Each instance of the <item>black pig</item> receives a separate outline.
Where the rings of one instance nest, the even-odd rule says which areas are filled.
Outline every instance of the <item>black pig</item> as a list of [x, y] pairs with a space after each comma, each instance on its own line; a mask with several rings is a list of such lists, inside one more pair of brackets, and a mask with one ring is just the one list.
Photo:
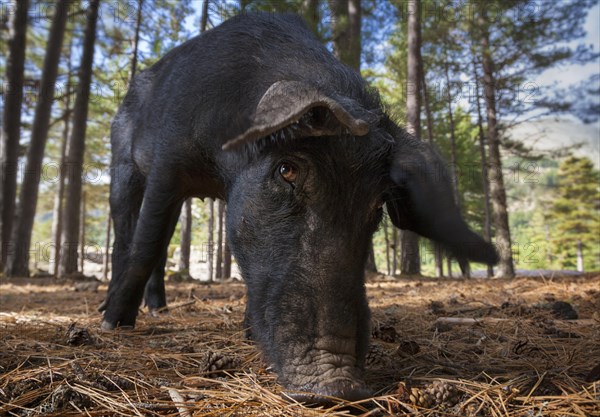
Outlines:
[[376, 92], [370, 90], [358, 73], [340, 63], [294, 15], [253, 14], [236, 17], [172, 50], [153, 66], [136, 76], [112, 124], [113, 176], [110, 199], [115, 228], [112, 280], [104, 307], [103, 329], [134, 325], [143, 294], [150, 309], [166, 305], [163, 278], [166, 253], [183, 201], [190, 196], [222, 198], [228, 202], [227, 232], [231, 247], [248, 287], [246, 325], [293, 398], [319, 403], [326, 395], [356, 400], [369, 395], [362, 377], [369, 336], [369, 310], [365, 294], [364, 273], [369, 241], [381, 220], [384, 203], [394, 224], [440, 242], [459, 259], [495, 264], [497, 257], [495, 250], [465, 225], [453, 201], [450, 182], [441, 160], [432, 148], [401, 130], [384, 112]]

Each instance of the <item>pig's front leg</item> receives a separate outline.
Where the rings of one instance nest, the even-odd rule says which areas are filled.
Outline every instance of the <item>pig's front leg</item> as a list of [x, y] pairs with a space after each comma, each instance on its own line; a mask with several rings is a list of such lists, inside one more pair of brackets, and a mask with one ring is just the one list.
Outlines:
[[134, 327], [138, 310], [144, 294], [144, 290], [152, 271], [156, 268], [167, 249], [171, 234], [173, 219], [178, 217], [184, 197], [179, 193], [174, 169], [161, 168], [154, 171], [148, 178], [142, 206], [131, 245], [126, 270], [121, 280], [112, 286], [107, 297], [107, 305], [102, 324], [102, 329], [111, 330], [117, 327]]

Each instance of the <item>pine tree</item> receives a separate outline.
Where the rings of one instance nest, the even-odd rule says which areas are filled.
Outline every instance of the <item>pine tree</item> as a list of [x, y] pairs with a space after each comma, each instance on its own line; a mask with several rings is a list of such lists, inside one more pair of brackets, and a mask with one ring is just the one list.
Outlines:
[[[421, 89], [418, 87], [421, 85], [420, 68], [421, 38], [420, 15], [420, 0], [411, 0], [408, 4], [409, 9], [407, 43], [408, 41], [408, 58], [406, 62], [407, 68], [407, 123], [406, 127], [408, 132], [418, 138], [420, 137], [420, 125]], [[411, 231], [404, 229], [401, 233], [401, 274], [420, 274], [421, 267], [418, 235]]]
[[88, 110], [89, 105], [94, 49], [96, 38], [96, 28], [98, 17], [99, 0], [91, 0], [89, 4], [87, 24], [85, 29], [83, 50], [79, 72], [80, 89], [76, 98], [73, 117], [73, 126], [69, 142], [67, 156], [67, 163], [69, 167], [68, 183], [66, 188], [65, 205], [63, 216], [63, 223], [65, 227], [61, 245], [67, 252], [60, 257], [59, 275], [64, 276], [77, 272], [77, 257], [76, 253], [79, 236], [80, 205], [82, 192], [82, 177]]
[[30, 173], [24, 177], [21, 189], [18, 208], [19, 216], [12, 231], [12, 239], [17, 249], [11, 253], [7, 260], [6, 272], [8, 276], [29, 276], [29, 250], [38, 196], [38, 189], [40, 180], [42, 165], [49, 127], [61, 52], [67, 19], [68, 5], [68, 0], [62, 0], [57, 3], [48, 40], [41, 81], [41, 90], [36, 107], [35, 117], [33, 122], [25, 172]]
[[552, 235], [553, 250], [563, 268], [569, 269], [586, 270], [597, 270], [600, 266], [600, 172], [594, 168], [592, 161], [585, 157], [581, 158], [571, 156], [562, 162], [559, 169], [557, 197], [552, 207], [552, 217], [554, 221], [554, 231]]
[[21, 107], [23, 99], [23, 87], [26, 40], [29, 0], [14, 0], [11, 5], [14, 12], [11, 18], [6, 71], [6, 81], [10, 89], [5, 96], [0, 143], [0, 181], [2, 188], [0, 195], [0, 270], [4, 270], [4, 264], [7, 258], [9, 241], [11, 237], [13, 217], [15, 213], [15, 204], [17, 185], [17, 170], [21, 123]]

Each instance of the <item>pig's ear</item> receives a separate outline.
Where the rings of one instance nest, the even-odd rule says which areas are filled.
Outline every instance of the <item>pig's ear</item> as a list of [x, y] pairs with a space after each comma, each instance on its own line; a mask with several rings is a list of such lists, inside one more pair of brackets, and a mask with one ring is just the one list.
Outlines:
[[457, 259], [462, 267], [467, 260], [489, 264], [497, 264], [498, 256], [493, 246], [471, 230], [463, 220], [454, 201], [451, 181], [442, 159], [432, 147], [421, 141], [411, 137], [403, 137], [395, 149], [390, 171], [390, 177], [393, 184], [386, 197], [387, 210], [394, 225], [402, 229], [407, 229], [438, 242]]
[[245, 143], [250, 143], [278, 132], [285, 136], [298, 137], [333, 135], [346, 131], [355, 136], [363, 136], [369, 132], [369, 123], [374, 116], [368, 112], [361, 109], [354, 100], [344, 97], [331, 97], [322, 93], [312, 85], [295, 81], [278, 81], [270, 86], [260, 100], [251, 119], [250, 127], [243, 133], [225, 143], [221, 149], [229, 150], [237, 147]]

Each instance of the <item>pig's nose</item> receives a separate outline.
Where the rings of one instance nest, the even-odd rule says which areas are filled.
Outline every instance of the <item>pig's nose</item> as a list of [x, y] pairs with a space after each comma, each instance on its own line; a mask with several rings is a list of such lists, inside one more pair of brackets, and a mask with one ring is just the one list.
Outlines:
[[362, 386], [356, 387], [350, 386], [332, 387], [327, 389], [319, 390], [319, 392], [285, 391], [281, 394], [285, 399], [299, 402], [311, 406], [330, 406], [341, 402], [350, 401], [350, 402], [362, 400], [373, 396], [373, 392]]

